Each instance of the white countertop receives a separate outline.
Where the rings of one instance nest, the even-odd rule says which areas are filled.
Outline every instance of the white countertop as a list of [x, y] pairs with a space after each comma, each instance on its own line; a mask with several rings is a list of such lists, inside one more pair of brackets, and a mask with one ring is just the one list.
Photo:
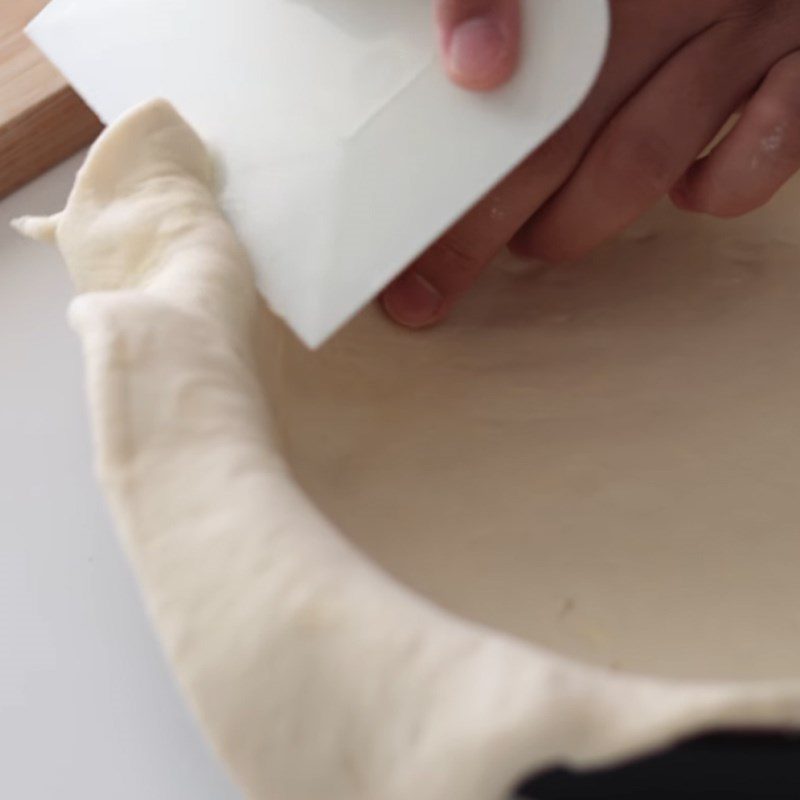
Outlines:
[[0, 797], [15, 800], [229, 800], [239, 797], [209, 752], [178, 694], [142, 608], [136, 586], [93, 479], [78, 341], [64, 320], [72, 290], [58, 255], [46, 246], [22, 241], [7, 228], [10, 219], [25, 212], [48, 213], [62, 208], [79, 160], [73, 160], [0, 204], [0, 590]]

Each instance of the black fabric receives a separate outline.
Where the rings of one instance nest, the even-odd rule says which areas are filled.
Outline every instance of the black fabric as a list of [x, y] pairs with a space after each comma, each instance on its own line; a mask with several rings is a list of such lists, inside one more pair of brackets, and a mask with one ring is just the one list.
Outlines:
[[671, 800], [800, 800], [800, 736], [753, 734], [726, 734], [707, 736], [689, 741], [669, 751], [612, 769], [588, 773], [576, 773], [565, 770], [552, 771], [526, 783], [517, 794], [526, 800], [653, 800], [660, 798]]

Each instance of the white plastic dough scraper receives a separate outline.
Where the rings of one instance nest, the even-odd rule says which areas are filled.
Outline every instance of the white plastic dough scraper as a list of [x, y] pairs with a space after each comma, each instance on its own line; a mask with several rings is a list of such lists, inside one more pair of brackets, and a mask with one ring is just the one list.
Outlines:
[[439, 66], [431, 0], [53, 0], [27, 31], [107, 124], [131, 107], [159, 96], [172, 102], [220, 157], [224, 174], [223, 203], [253, 261], [262, 290], [272, 306], [311, 348], [319, 345], [373, 297], [573, 113], [595, 79], [605, 54], [609, 25], [607, 0], [524, 0], [525, 34], [522, 69], [509, 86], [495, 93], [471, 93], [450, 84]]

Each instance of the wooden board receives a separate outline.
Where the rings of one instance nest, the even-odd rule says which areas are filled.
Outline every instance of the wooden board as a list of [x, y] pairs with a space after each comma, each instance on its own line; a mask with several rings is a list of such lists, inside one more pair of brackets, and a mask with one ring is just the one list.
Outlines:
[[96, 138], [102, 127], [98, 119], [69, 87], [61, 75], [24, 35], [23, 28], [46, 4], [48, 0], [0, 0], [0, 197], [5, 196], [73, 154]]

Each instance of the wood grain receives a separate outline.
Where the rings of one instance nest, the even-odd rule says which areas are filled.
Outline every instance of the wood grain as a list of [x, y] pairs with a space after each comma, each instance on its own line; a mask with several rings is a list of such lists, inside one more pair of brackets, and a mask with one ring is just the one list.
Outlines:
[[0, 0], [0, 197], [5, 196], [73, 154], [96, 138], [102, 128], [100, 121], [69, 87], [62, 76], [24, 35], [23, 28], [46, 4], [45, 0]]

